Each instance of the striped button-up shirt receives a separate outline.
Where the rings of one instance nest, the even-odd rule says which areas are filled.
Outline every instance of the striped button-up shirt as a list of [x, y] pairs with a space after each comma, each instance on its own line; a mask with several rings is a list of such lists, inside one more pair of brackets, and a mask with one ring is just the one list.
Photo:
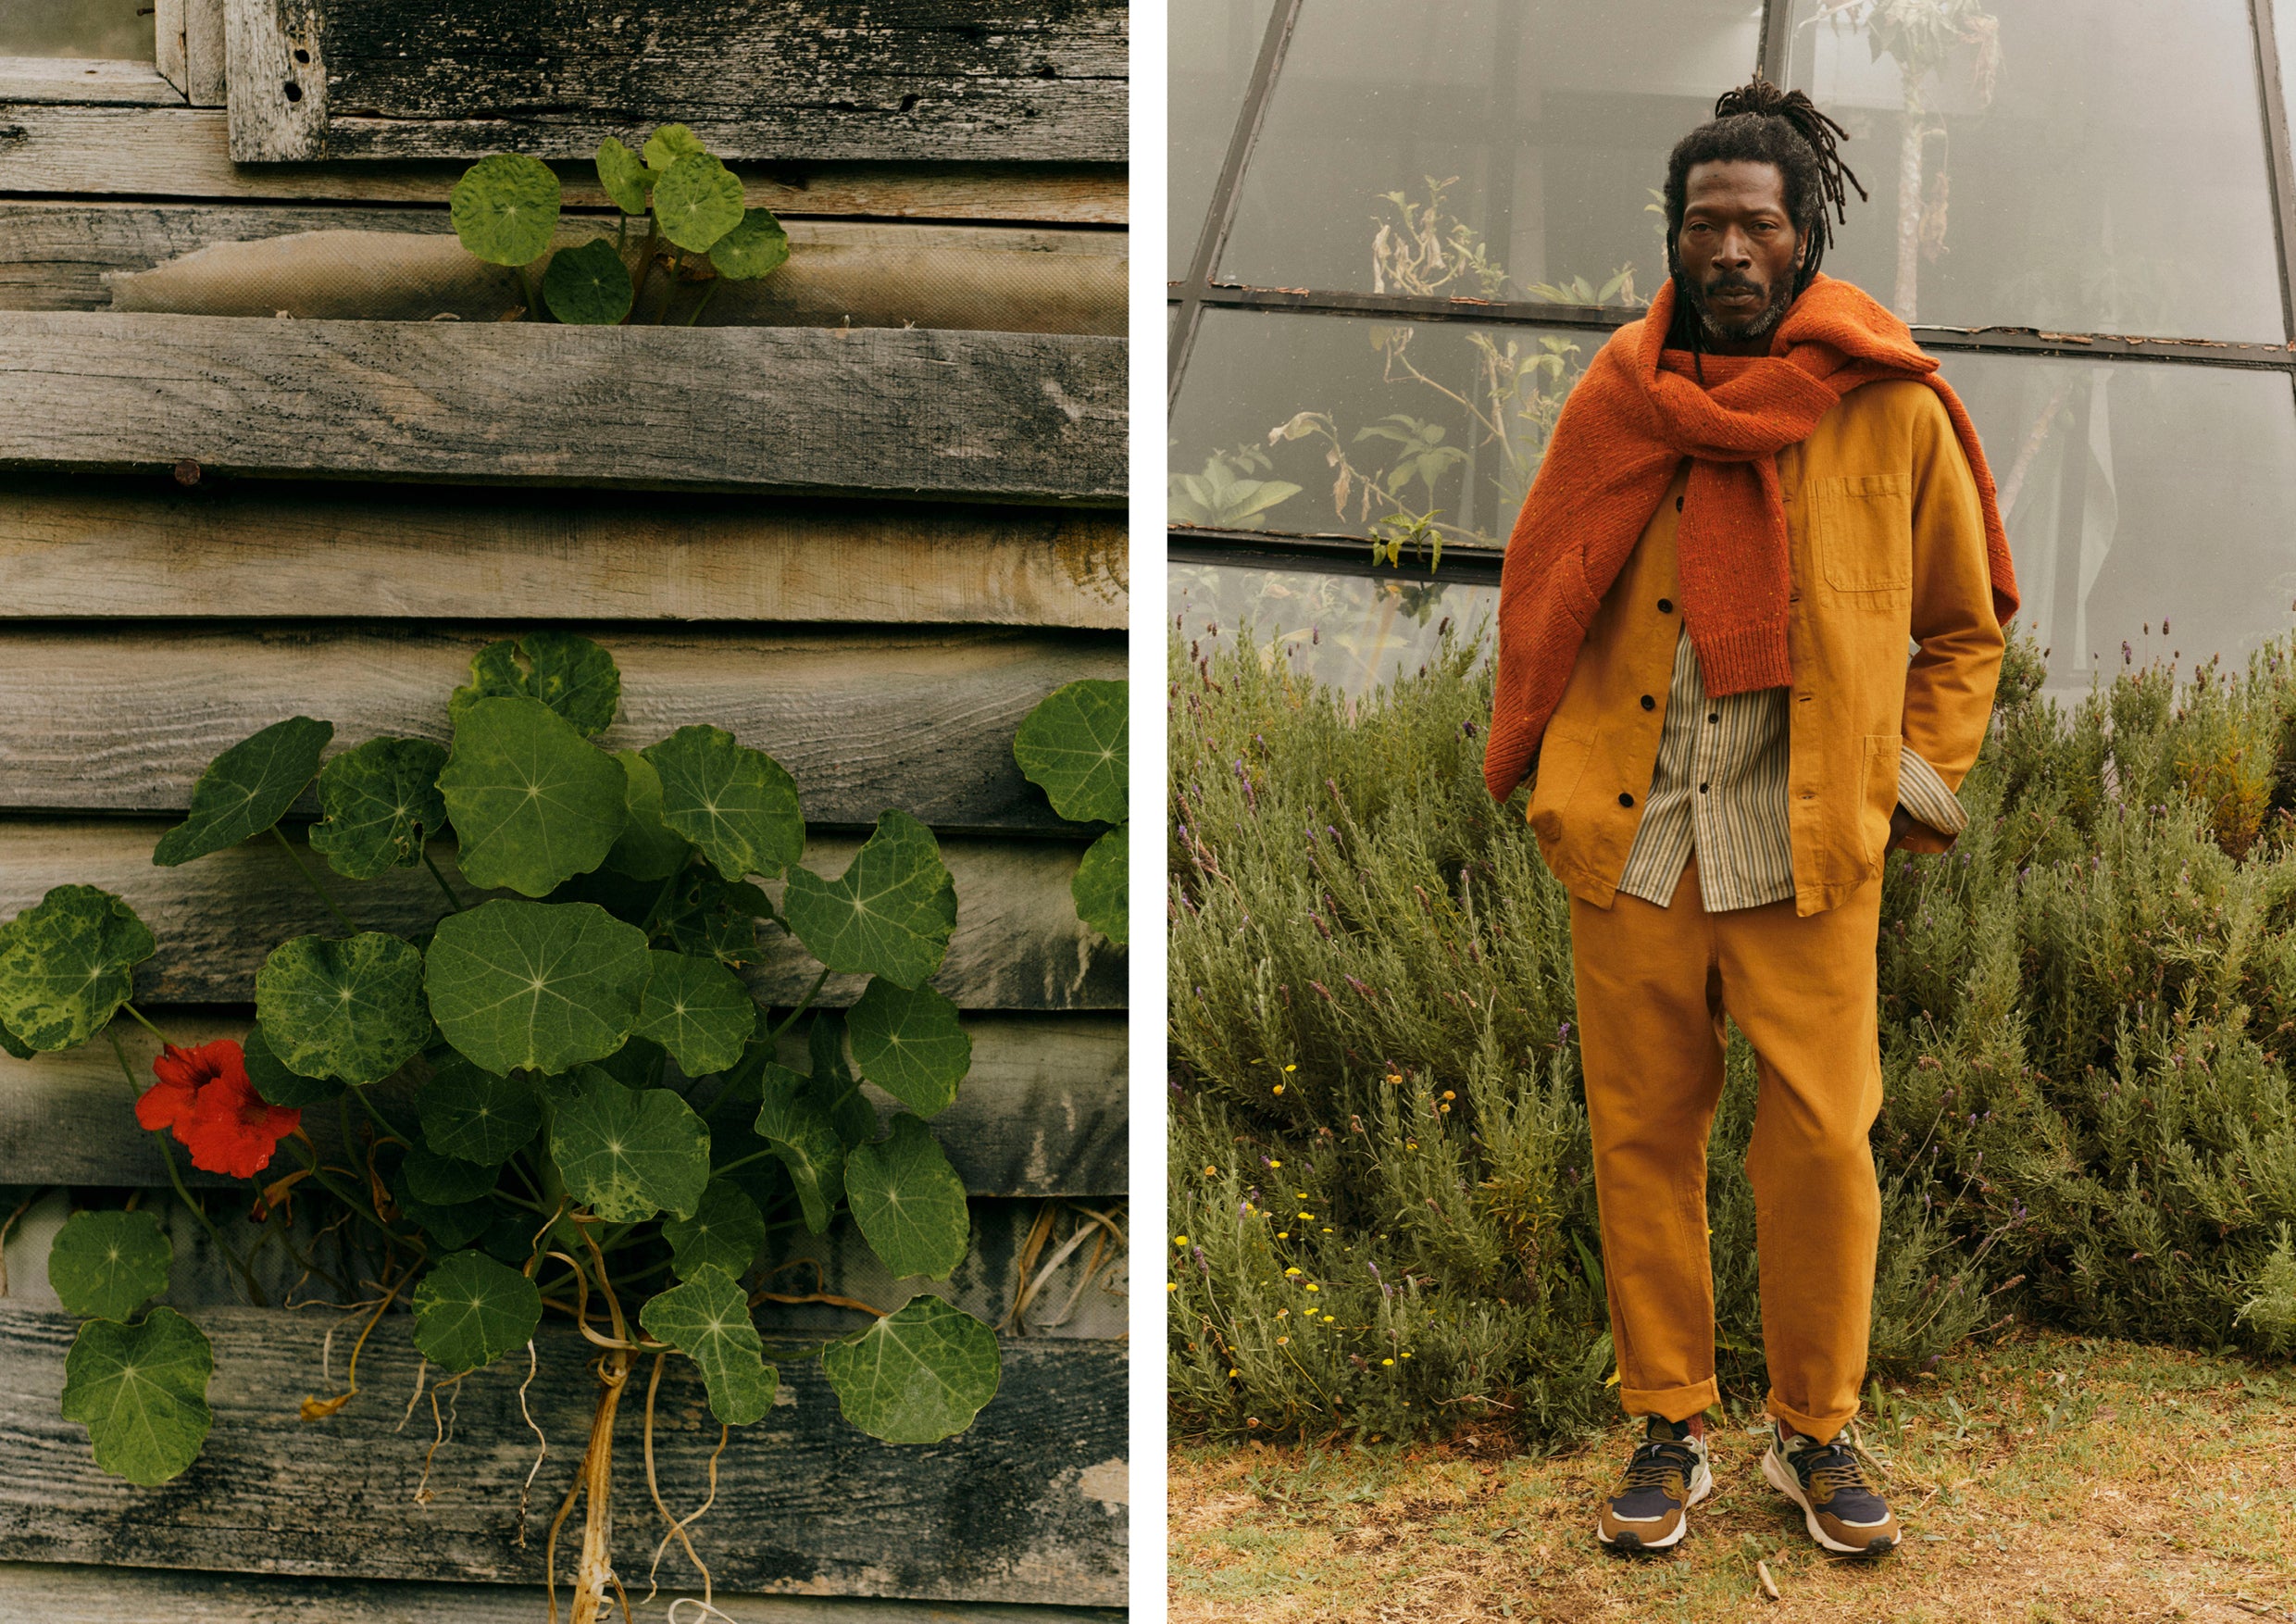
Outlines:
[[[1654, 772], [1617, 890], [1663, 906], [1668, 906], [1685, 863], [1695, 849], [1702, 905], [1709, 913], [1754, 906], [1794, 896], [1788, 815], [1789, 712], [1787, 688], [1776, 687], [1709, 698], [1687, 626], [1678, 635]], [[1902, 749], [1897, 798], [1910, 814], [1943, 833], [1956, 833], [1966, 825], [1966, 812], [1934, 768], [1908, 746]]]

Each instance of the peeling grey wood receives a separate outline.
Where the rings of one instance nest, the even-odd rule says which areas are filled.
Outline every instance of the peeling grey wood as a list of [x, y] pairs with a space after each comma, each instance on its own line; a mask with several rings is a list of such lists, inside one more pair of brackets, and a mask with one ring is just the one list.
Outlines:
[[191, 106], [223, 110], [227, 104], [228, 47], [225, 0], [182, 0], [185, 44], [186, 89]]
[[[854, 0], [646, 0], [629, 6], [472, 4], [468, 0], [229, 0], [232, 55], [231, 152], [240, 162], [419, 156], [472, 157], [510, 149], [547, 157], [590, 156], [607, 134], [636, 147], [657, 122], [685, 122], [720, 156], [748, 158], [1121, 160], [1127, 152], [1127, 9], [1122, 0], [1077, 0], [1051, 8], [929, 1], [888, 11]], [[299, 67], [288, 46], [302, 48], [311, 59]]]
[[[709, 723], [771, 755], [794, 776], [810, 822], [866, 827], [896, 806], [942, 830], [1076, 832], [1021, 774], [1012, 753], [1017, 729], [1046, 694], [1077, 678], [1124, 678], [1124, 642], [1109, 636], [984, 631], [648, 631], [619, 634], [594, 628], [621, 670], [619, 719], [600, 737], [606, 749], [642, 748], [687, 725]], [[415, 624], [303, 625], [242, 630], [224, 622], [177, 626], [158, 639], [140, 629], [0, 624], [0, 810], [180, 813], [215, 755], [272, 722], [301, 713], [334, 722], [341, 749], [386, 733], [451, 742], [446, 702], [481, 647], [523, 627], [465, 623], [445, 631]], [[317, 797], [306, 793], [302, 808], [316, 817]]]
[[[0, 1615], [48, 1624], [145, 1624], [163, 1618], [173, 1624], [535, 1624], [548, 1616], [547, 1597], [540, 1588], [297, 1579], [29, 1563], [0, 1563]], [[711, 1604], [735, 1624], [1125, 1624], [1123, 1609], [818, 1597], [736, 1595], [718, 1590]], [[666, 1588], [642, 1616], [650, 1621], [681, 1599], [680, 1618], [695, 1617], [702, 1592]]]
[[[69, 1316], [0, 1305], [0, 1557], [357, 1578], [539, 1582], [546, 1524], [571, 1479], [593, 1406], [588, 1345], [555, 1325], [537, 1339], [541, 1366], [528, 1402], [551, 1443], [525, 1513], [527, 1545], [518, 1548], [519, 1485], [535, 1458], [517, 1394], [528, 1372], [522, 1357], [471, 1375], [455, 1390], [455, 1430], [432, 1460], [427, 1504], [413, 1501], [433, 1438], [427, 1409], [398, 1431], [418, 1364], [401, 1314], [379, 1327], [361, 1361], [362, 1396], [327, 1422], [300, 1422], [295, 1402], [321, 1390], [322, 1315], [219, 1309], [195, 1315], [216, 1343], [215, 1424], [201, 1458], [173, 1483], [140, 1490], [94, 1468], [81, 1428], [57, 1418], [64, 1356], [78, 1326]], [[845, 1426], [815, 1359], [782, 1366], [782, 1402], [756, 1425], [734, 1430], [719, 1466], [718, 1503], [692, 1533], [718, 1584], [729, 1590], [1093, 1605], [1125, 1601], [1127, 1361], [1120, 1343], [1006, 1339], [1000, 1392], [967, 1433], [930, 1448], [885, 1446]], [[703, 1500], [705, 1459], [719, 1437], [690, 1363], [671, 1359], [655, 1406], [655, 1455], [665, 1497], [683, 1514]], [[616, 1432], [617, 1566], [641, 1575], [657, 1534], [640, 1459], [643, 1388], [623, 1402]], [[662, 1562], [666, 1582], [691, 1586], [696, 1578], [680, 1553]]]
[[[219, 110], [0, 104], [0, 193], [30, 197], [320, 201], [362, 204], [415, 203], [443, 206], [467, 164], [435, 160], [321, 165], [236, 166], [229, 158], [225, 115]], [[786, 217], [861, 215], [889, 219], [993, 220], [1122, 226], [1128, 216], [1125, 168], [1117, 164], [832, 163], [810, 160], [771, 166], [734, 164], [750, 206], [768, 207]], [[568, 208], [603, 210], [610, 206], [588, 160], [557, 162]]]
[[[1020, 1016], [985, 1012], [966, 1015], [963, 1024], [973, 1040], [973, 1065], [954, 1104], [932, 1119], [955, 1170], [976, 1196], [1120, 1196], [1128, 1187], [1126, 1027], [1121, 1016]], [[160, 1188], [168, 1181], [158, 1149], [132, 1119], [128, 1087], [108, 1040], [22, 1061], [0, 1054], [0, 1173], [8, 1183]], [[253, 1011], [154, 1006], [144, 1013], [175, 1041], [188, 1045], [246, 1036]], [[146, 1085], [158, 1041], [120, 1017], [122, 1037], [140, 1084]], [[324, 1155], [332, 1155], [340, 1136], [331, 1110], [309, 1113], [305, 1126]], [[230, 1186], [223, 1177], [188, 1170], [191, 1182]], [[898, 1109], [895, 1101], [870, 1089], [883, 1117]]]
[[151, 63], [126, 60], [0, 56], [0, 103], [42, 103], [117, 106], [181, 106], [183, 94]]
[[670, 506], [647, 496], [375, 485], [355, 488], [271, 481], [184, 492], [169, 481], [125, 481], [19, 474], [0, 479], [0, 618], [462, 618], [478, 604], [496, 617], [568, 620], [990, 625], [1122, 631], [1128, 622], [1129, 572], [1123, 514], [1095, 509], [967, 506], [695, 496]]
[[1121, 503], [1127, 491], [1125, 348], [1122, 339], [873, 330], [573, 328], [544, 324], [252, 321], [218, 318], [48, 312], [13, 316], [0, 331], [0, 466], [87, 472], [167, 470], [186, 460], [226, 473], [666, 488], [771, 489]]
[[[173, 868], [155, 868], [149, 856], [167, 823], [121, 818], [95, 822], [0, 821], [0, 918], [11, 918], [60, 883], [90, 883], [123, 896], [156, 933], [161, 951], [137, 972], [138, 1004], [252, 1004], [255, 972], [276, 943], [296, 934], [336, 934], [340, 931], [276, 843], [252, 843]], [[1068, 1011], [1123, 1008], [1127, 998], [1126, 957], [1076, 920], [1070, 888], [1083, 847], [1070, 843], [952, 838], [940, 842], [959, 899], [956, 930], [934, 985], [963, 1009]], [[430, 876], [418, 867], [359, 886], [330, 876], [346, 910], [360, 927], [411, 934], [434, 923], [443, 906]], [[816, 961], [769, 929], [767, 944], [744, 978], [761, 1002], [793, 1007], [819, 972]], [[842, 873], [860, 842], [840, 835], [810, 841], [805, 865], [825, 874]], [[819, 1001], [833, 1006], [852, 1004], [867, 984], [864, 977], [831, 976]], [[431, 855], [468, 901], [448, 843], [436, 843]]]

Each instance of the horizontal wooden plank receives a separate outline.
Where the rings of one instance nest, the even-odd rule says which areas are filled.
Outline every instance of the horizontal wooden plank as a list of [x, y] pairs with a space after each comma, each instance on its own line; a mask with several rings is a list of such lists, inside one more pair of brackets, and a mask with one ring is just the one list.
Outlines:
[[465, 157], [510, 149], [550, 157], [589, 156], [609, 134], [638, 147], [656, 122], [684, 122], [723, 158], [1122, 160], [1127, 151], [1126, 0], [1079, 0], [1055, 7], [914, 3], [890, 11], [854, 0], [681, 0], [608, 7], [435, 0], [227, 0], [231, 153], [242, 163], [359, 157]]
[[[362, 1397], [322, 1424], [296, 1419], [296, 1401], [319, 1390], [325, 1315], [218, 1309], [195, 1315], [215, 1343], [214, 1425], [201, 1458], [174, 1483], [141, 1490], [94, 1469], [81, 1428], [57, 1417], [65, 1355], [78, 1325], [69, 1317], [0, 1303], [0, 1557], [350, 1578], [539, 1582], [546, 1525], [573, 1475], [593, 1404], [588, 1344], [556, 1325], [536, 1338], [541, 1366], [526, 1401], [549, 1443], [520, 1530], [519, 1487], [535, 1458], [518, 1393], [529, 1372], [522, 1359], [472, 1374], [455, 1390], [455, 1430], [432, 1459], [424, 1504], [413, 1502], [434, 1436], [421, 1419], [398, 1430], [418, 1366], [402, 1314], [380, 1326], [361, 1359]], [[928, 1449], [884, 1446], [846, 1426], [815, 1359], [782, 1366], [780, 1400], [758, 1424], [734, 1430], [719, 1465], [717, 1504], [692, 1533], [718, 1586], [742, 1591], [1115, 1605], [1125, 1601], [1127, 1362], [1121, 1343], [1007, 1338], [999, 1393], [965, 1435]], [[690, 1363], [671, 1360], [655, 1407], [656, 1480], [681, 1514], [701, 1503], [717, 1433]], [[642, 1575], [658, 1530], [640, 1459], [643, 1389], [622, 1404], [616, 1430], [617, 1561], [626, 1576]], [[668, 1582], [694, 1582], [682, 1555], [661, 1565]]]
[[0, 56], [0, 103], [70, 103], [103, 106], [183, 106], [185, 97], [151, 62], [101, 59], [10, 56]]
[[[548, 1616], [547, 1597], [540, 1587], [475, 1586], [431, 1582], [338, 1580], [28, 1563], [0, 1563], [0, 1614], [53, 1624], [146, 1624], [164, 1618], [173, 1624], [287, 1624], [288, 1620], [323, 1619], [326, 1624], [533, 1624]], [[819, 1597], [737, 1595], [719, 1590], [710, 1604], [732, 1624], [1124, 1624], [1123, 1609]], [[696, 1618], [701, 1591], [664, 1589], [643, 1615], [651, 1619], [683, 1599], [680, 1619]]]
[[[1104, 634], [985, 631], [612, 631], [592, 627], [622, 671], [620, 718], [600, 739], [607, 749], [643, 747], [689, 724], [711, 723], [774, 756], [794, 778], [809, 821], [867, 828], [892, 806], [943, 830], [1074, 832], [1020, 772], [1012, 751], [1017, 729], [1046, 694], [1079, 677], [1122, 679], [1127, 666], [1123, 640]], [[202, 621], [154, 634], [144, 627], [0, 625], [0, 809], [179, 813], [198, 778], [219, 751], [281, 718], [302, 713], [334, 722], [339, 748], [384, 733], [450, 741], [446, 703], [480, 647], [520, 628], [299, 624], [244, 628]]]
[[[1029, 1016], [982, 1012], [964, 1019], [974, 1043], [973, 1066], [954, 1104], [933, 1119], [953, 1167], [972, 1193], [990, 1196], [1120, 1195], [1128, 1189], [1126, 1027], [1120, 1016]], [[22, 1061], [0, 1054], [0, 1183], [156, 1188], [167, 1184], [167, 1171], [157, 1149], [131, 1116], [129, 1089], [108, 1041]], [[174, 1041], [189, 1045], [225, 1037], [243, 1041], [254, 1012], [193, 1007], [145, 1011]], [[149, 1086], [148, 1066], [159, 1042], [122, 1018], [123, 1037], [140, 1086]], [[306, 1127], [324, 1154], [332, 1156], [341, 1137], [332, 1107], [308, 1114]], [[190, 1170], [193, 1182], [221, 1186], [232, 1181]], [[890, 1116], [897, 1104], [871, 1088], [881, 1113]]]
[[[0, 821], [0, 918], [10, 918], [63, 882], [94, 884], [125, 897], [154, 931], [161, 950], [138, 971], [136, 998], [147, 1004], [252, 1004], [255, 970], [278, 943], [294, 935], [341, 933], [277, 843], [254, 842], [174, 868], [155, 868], [149, 855], [167, 823], [121, 818], [99, 822]], [[1083, 846], [1065, 842], [951, 838], [940, 843], [958, 893], [958, 920], [942, 968], [931, 983], [966, 1010], [1074, 1011], [1123, 1008], [1127, 997], [1125, 956], [1076, 920], [1070, 887]], [[362, 885], [330, 878], [355, 924], [411, 934], [434, 923], [444, 907], [432, 880], [418, 867]], [[769, 943], [745, 978], [761, 1001], [792, 1007], [812, 984], [819, 966], [793, 943], [768, 931]], [[860, 843], [840, 835], [810, 841], [805, 865], [826, 874], [842, 873]], [[856, 999], [867, 982], [857, 976], [832, 976], [821, 1001], [840, 1006]], [[437, 843], [431, 856], [464, 894], [449, 843]]]
[[187, 460], [228, 473], [655, 488], [771, 489], [1120, 503], [1127, 487], [1124, 341], [1112, 338], [880, 330], [578, 328], [535, 323], [277, 321], [106, 313], [41, 312], [14, 315], [0, 331], [0, 467], [161, 472]]
[[[220, 109], [75, 106], [0, 101], [0, 193], [33, 197], [128, 196], [149, 199], [257, 200], [443, 205], [467, 164], [432, 160], [301, 165], [235, 165], [229, 156], [226, 116]], [[772, 165], [735, 164], [749, 204], [787, 216], [862, 216], [892, 219], [996, 220], [1121, 226], [1129, 217], [1123, 165], [1066, 161], [1048, 164], [828, 163], [810, 160]], [[557, 162], [567, 207], [603, 209], [609, 206], [590, 161]]]

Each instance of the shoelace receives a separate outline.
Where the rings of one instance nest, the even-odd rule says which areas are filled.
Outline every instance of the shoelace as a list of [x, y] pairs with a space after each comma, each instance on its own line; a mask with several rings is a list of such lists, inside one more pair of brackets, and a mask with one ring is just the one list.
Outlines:
[[1696, 1451], [1687, 1443], [1672, 1441], [1654, 1441], [1638, 1445], [1627, 1469], [1622, 1495], [1644, 1489], [1665, 1489], [1669, 1471], [1678, 1471], [1686, 1487], [1694, 1474], [1697, 1462]]
[[1794, 1460], [1805, 1487], [1813, 1489], [1822, 1483], [1830, 1493], [1853, 1490], [1870, 1492], [1856, 1456], [1846, 1447], [1837, 1442], [1795, 1452]]

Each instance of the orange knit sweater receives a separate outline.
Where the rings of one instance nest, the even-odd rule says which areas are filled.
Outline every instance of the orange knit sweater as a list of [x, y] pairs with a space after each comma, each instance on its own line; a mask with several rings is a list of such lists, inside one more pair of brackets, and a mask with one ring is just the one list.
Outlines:
[[1965, 409], [1902, 320], [1853, 284], [1819, 274], [1791, 305], [1765, 357], [1701, 356], [1705, 383], [1697, 382], [1690, 352], [1664, 348], [1674, 310], [1674, 284], [1662, 285], [1644, 318], [1616, 331], [1570, 392], [1511, 536], [1502, 572], [1495, 704], [1484, 758], [1487, 788], [1504, 800], [1528, 772], [1594, 614], [1685, 456], [1693, 460], [1678, 534], [1682, 609], [1708, 693], [1720, 695], [1789, 683], [1790, 547], [1775, 453], [1805, 438], [1846, 392], [1878, 379], [1920, 379], [1939, 394], [1968, 460], [1980, 495], [1996, 618], [2006, 624], [2019, 601], [1990, 472]]

